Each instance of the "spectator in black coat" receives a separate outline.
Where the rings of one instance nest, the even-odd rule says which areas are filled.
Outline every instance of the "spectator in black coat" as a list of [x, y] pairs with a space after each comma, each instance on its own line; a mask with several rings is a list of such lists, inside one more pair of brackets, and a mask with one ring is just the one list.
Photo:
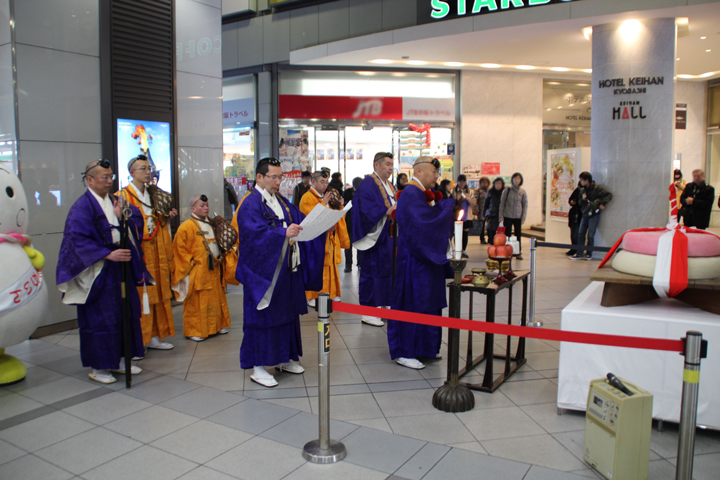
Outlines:
[[[582, 190], [582, 185], [579, 181], [577, 188], [574, 190], [569, 199], [569, 203], [571, 206], [568, 216], [568, 225], [570, 229], [571, 241], [571, 245], [577, 245], [579, 228], [582, 215], [580, 205]], [[572, 256], [576, 254], [577, 250], [572, 249], [565, 253], [568, 256]]]
[[301, 182], [294, 187], [292, 200], [293, 204], [299, 208], [300, 201], [303, 195], [309, 191], [311, 187], [311, 181], [312, 173], [308, 171], [303, 171], [301, 174]]
[[[344, 204], [347, 205], [352, 201], [356, 190], [362, 181], [362, 178], [357, 177], [353, 179], [352, 187], [348, 188], [343, 192]], [[351, 272], [353, 263], [353, 251], [352, 244], [350, 248], [345, 250], [345, 258], [346, 262], [344, 272]], [[352, 207], [346, 215], [345, 218], [349, 237], [352, 238]]]
[[484, 205], [482, 210], [486, 221], [486, 228], [488, 236], [488, 244], [492, 245], [499, 226], [499, 213], [502, 194], [505, 189], [504, 179], [498, 176], [493, 183], [493, 187], [490, 189], [485, 197]]
[[331, 179], [331, 180], [328, 184], [328, 188], [333, 188], [337, 190], [341, 195], [343, 194], [344, 186], [342, 180], [342, 174], [338, 172], [332, 174]]
[[713, 187], [705, 183], [705, 175], [703, 171], [698, 169], [693, 171], [693, 182], [687, 185], [681, 197], [681, 203], [683, 207], [683, 213], [684, 223], [686, 226], [704, 230], [709, 226], [712, 207], [715, 195]]

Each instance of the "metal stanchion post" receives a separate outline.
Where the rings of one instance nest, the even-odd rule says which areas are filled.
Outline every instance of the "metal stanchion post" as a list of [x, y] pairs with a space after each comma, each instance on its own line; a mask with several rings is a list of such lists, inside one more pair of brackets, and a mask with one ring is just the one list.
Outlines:
[[319, 342], [318, 355], [318, 365], [319, 389], [318, 393], [319, 415], [319, 439], [308, 442], [304, 447], [302, 454], [305, 459], [313, 463], [322, 464], [329, 464], [336, 463], [344, 459], [347, 454], [344, 444], [338, 441], [331, 440], [330, 435], [329, 374], [329, 348], [330, 344], [329, 329], [329, 315], [332, 311], [328, 293], [321, 293], [317, 301], [318, 323], [318, 338]]
[[536, 318], [535, 313], [536, 268], [536, 262], [537, 238], [530, 238], [530, 267], [531, 271], [530, 274], [529, 297], [529, 318], [527, 322], [527, 326], [536, 327], [542, 327], [543, 324], [542, 320]]
[[[448, 381], [433, 394], [432, 404], [436, 409], [447, 412], [464, 412], [473, 409], [475, 405], [475, 398], [470, 389], [463, 385], [459, 385], [459, 352], [460, 332], [456, 329], [448, 329]], [[462, 273], [467, 263], [467, 260], [449, 260], [455, 275], [454, 282], [450, 288], [450, 294], [449, 313], [450, 317], [461, 318], [461, 283]]]
[[688, 331], [684, 340], [685, 345], [683, 354], [685, 358], [684, 362], [683, 383], [679, 431], [678, 453], [676, 473], [676, 480], [692, 480], [694, 455], [695, 433], [697, 421], [697, 413], [700, 367], [701, 358], [706, 358], [706, 342], [702, 340], [702, 333], [694, 331]]

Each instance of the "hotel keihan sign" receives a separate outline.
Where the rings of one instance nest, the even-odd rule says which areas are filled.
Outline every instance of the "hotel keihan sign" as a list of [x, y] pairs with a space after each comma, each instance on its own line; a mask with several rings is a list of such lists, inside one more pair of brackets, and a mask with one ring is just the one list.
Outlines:
[[[598, 81], [598, 89], [612, 89], [613, 96], [636, 95], [641, 95], [649, 93], [653, 86], [661, 86], [665, 84], [665, 78], [662, 76], [635, 76], [637, 77], [603, 79]], [[619, 100], [617, 107], [612, 107], [612, 120], [626, 120], [637, 119], [644, 120], [647, 116], [647, 111], [643, 109], [641, 100]]]

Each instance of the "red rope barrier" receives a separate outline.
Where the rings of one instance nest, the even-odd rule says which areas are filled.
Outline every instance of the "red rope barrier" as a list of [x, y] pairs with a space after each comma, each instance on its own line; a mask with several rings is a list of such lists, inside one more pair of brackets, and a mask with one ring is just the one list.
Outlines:
[[677, 352], [682, 352], [684, 344], [682, 340], [674, 340], [589, 333], [565, 331], [476, 321], [385, 309], [379, 312], [377, 308], [339, 302], [332, 302], [332, 311], [359, 315], [378, 316], [387, 319], [426, 325], [502, 335], [557, 341], [633, 348]]

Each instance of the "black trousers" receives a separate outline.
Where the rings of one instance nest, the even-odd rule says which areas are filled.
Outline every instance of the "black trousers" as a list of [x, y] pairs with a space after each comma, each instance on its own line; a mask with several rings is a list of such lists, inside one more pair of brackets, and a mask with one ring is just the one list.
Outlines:
[[523, 252], [522, 251], [521, 233], [522, 219], [517, 219], [505, 217], [504, 220], [504, 224], [506, 228], [506, 234], [508, 238], [514, 235], [516, 236], [520, 246], [519, 253]]
[[[573, 224], [569, 224], [571, 240], [571, 244], [574, 245], [578, 245], [579, 227], [579, 222]], [[573, 254], [578, 252], [574, 249], [570, 249]]]
[[353, 250], [351, 245], [351, 248], [345, 250], [345, 264], [346, 268], [351, 268], [353, 264]]
[[471, 220], [466, 220], [463, 224], [463, 232], [462, 249], [464, 252], [467, 248], [468, 243], [469, 239], [469, 231], [473, 226], [473, 221]]

